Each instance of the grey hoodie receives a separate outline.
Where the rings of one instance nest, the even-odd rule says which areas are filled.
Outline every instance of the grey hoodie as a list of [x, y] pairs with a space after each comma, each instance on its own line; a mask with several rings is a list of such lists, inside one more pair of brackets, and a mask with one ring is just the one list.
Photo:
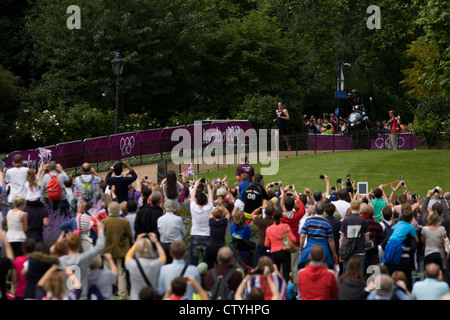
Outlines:
[[[75, 266], [79, 268], [79, 280], [81, 284], [82, 292], [79, 300], [87, 300], [88, 292], [88, 268], [91, 262], [103, 249], [105, 245], [105, 236], [103, 232], [99, 232], [97, 241], [95, 246], [91, 250], [81, 253], [76, 253], [69, 256], [67, 255], [60, 257], [59, 260], [60, 265], [63, 266], [73, 267]], [[71, 293], [73, 290], [68, 289], [67, 293]], [[78, 275], [75, 273], [76, 277]]]

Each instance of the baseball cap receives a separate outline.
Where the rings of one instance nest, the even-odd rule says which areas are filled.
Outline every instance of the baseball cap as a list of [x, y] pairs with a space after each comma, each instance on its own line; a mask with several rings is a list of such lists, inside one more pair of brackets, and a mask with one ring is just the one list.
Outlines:
[[334, 193], [330, 195], [329, 200], [332, 201], [337, 201], [338, 199], [338, 198], [337, 194], [334, 194]]
[[390, 110], [389, 113], [390, 114], [395, 114], [394, 110]]
[[218, 197], [219, 196], [226, 196], [227, 194], [227, 192], [225, 188], [219, 188], [216, 193]]

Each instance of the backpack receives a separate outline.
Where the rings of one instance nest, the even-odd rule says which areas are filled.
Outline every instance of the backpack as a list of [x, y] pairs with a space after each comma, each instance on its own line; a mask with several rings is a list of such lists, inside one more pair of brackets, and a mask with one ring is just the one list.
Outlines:
[[101, 273], [101, 269], [97, 271], [97, 276], [94, 283], [89, 282], [88, 299], [89, 300], [104, 300], [104, 298], [101, 292], [96, 284]]
[[61, 200], [63, 192], [63, 190], [61, 187], [60, 182], [58, 178], [59, 174], [53, 175], [49, 173], [49, 174], [51, 178], [47, 185], [47, 198], [51, 201], [57, 201]]
[[384, 220], [380, 222], [386, 227], [383, 230], [383, 239], [386, 239], [388, 230], [391, 228], [391, 225], [387, 224]]
[[81, 197], [85, 203], [92, 200], [94, 197], [94, 189], [92, 185], [92, 180], [93, 182], [95, 177], [91, 175], [91, 179], [88, 181], [83, 181], [82, 177], [80, 175], [80, 180], [82, 184], [81, 187], [81, 193], [82, 193]]
[[235, 267], [232, 267], [228, 274], [224, 277], [222, 275], [218, 276], [216, 272], [216, 268], [212, 268], [211, 270], [214, 281], [215, 281], [213, 286], [210, 291], [210, 296], [211, 300], [233, 300], [234, 292], [229, 289], [228, 282], [236, 270]]
[[346, 261], [350, 259], [354, 252], [357, 240], [359, 237], [361, 233], [361, 228], [355, 238], [349, 238], [345, 237], [343, 241], [341, 246], [338, 251], [339, 257]]

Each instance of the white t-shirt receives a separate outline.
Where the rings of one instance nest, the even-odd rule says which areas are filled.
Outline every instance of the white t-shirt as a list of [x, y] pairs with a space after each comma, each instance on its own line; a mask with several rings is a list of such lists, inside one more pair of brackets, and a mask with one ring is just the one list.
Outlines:
[[25, 183], [26, 195], [25, 199], [28, 200], [33, 200], [40, 199], [41, 197], [41, 191], [39, 186], [37, 185], [33, 187], [33, 190], [30, 189], [30, 185], [28, 181]]
[[350, 206], [350, 203], [344, 200], [339, 200], [335, 201], [330, 202], [335, 205], [336, 209], [339, 213], [341, 217], [342, 218], [344, 218], [346, 213], [346, 212]]
[[238, 198], [238, 200], [237, 198], [234, 204], [238, 211], [243, 211], [245, 206], [245, 204], [242, 200]]
[[5, 176], [5, 181], [10, 187], [10, 193], [8, 197], [8, 202], [12, 203], [15, 195], [19, 196], [26, 197], [26, 193], [25, 184], [27, 181], [27, 175], [29, 168], [25, 167], [14, 167], [7, 170]]
[[209, 217], [210, 212], [215, 208], [212, 202], [209, 202], [200, 209], [199, 205], [195, 201], [191, 201], [190, 208], [192, 219], [192, 224], [191, 235], [202, 236], [210, 236]]
[[[165, 201], [170, 199], [167, 196], [167, 184], [164, 184], [163, 187], [163, 193]], [[184, 186], [182, 184], [178, 183], [177, 184], [176, 186], [177, 190], [177, 196], [178, 194], [178, 193], [184, 190]], [[178, 200], [176, 199], [171, 199], [174, 200]]]

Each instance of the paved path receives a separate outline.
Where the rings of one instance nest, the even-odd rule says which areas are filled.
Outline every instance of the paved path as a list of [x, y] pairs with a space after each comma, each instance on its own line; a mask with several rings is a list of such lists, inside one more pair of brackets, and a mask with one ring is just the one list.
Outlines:
[[[138, 166], [133, 167], [137, 174], [139, 180], [143, 175], [147, 174], [152, 182], [157, 182], [157, 170], [158, 164], [156, 163], [154, 164], [149, 164]], [[106, 176], [108, 172], [108, 171], [102, 171], [104, 172], [99, 172], [99, 174], [104, 180]]]

